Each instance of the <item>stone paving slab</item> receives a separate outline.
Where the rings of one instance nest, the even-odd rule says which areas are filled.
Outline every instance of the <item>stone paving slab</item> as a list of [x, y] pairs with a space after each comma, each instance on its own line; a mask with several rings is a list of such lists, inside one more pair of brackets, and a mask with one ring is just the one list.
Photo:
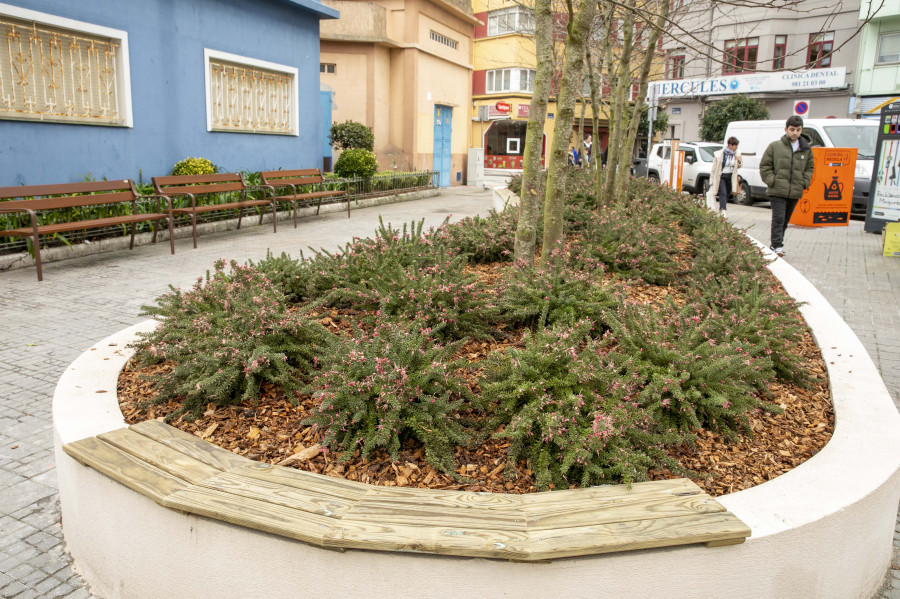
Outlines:
[[[64, 549], [55, 481], [50, 404], [56, 383], [64, 368], [95, 341], [141, 320], [139, 308], [167, 290], [168, 283], [188, 288], [217, 258], [262, 259], [268, 249], [277, 254], [285, 251], [295, 256], [309, 247], [336, 249], [356, 236], [370, 236], [378, 225], [378, 215], [397, 226], [425, 217], [427, 226], [476, 214], [486, 215], [491, 206], [491, 191], [458, 186], [438, 196], [409, 202], [355, 210], [350, 220], [339, 212], [301, 219], [298, 229], [283, 225], [275, 235], [267, 224], [202, 236], [195, 251], [189, 239], [177, 239], [175, 257], [153, 245], [45, 264], [45, 281], [38, 284], [33, 267], [0, 272], [0, 316], [5, 324], [0, 349], [0, 484], [0, 598], [63, 597], [67, 599], [89, 599], [93, 597], [72, 568]], [[900, 402], [900, 258], [881, 258], [878, 237], [864, 233], [860, 221], [843, 228], [789, 229], [786, 237], [787, 259], [819, 289], [858, 334], [884, 376], [895, 402]], [[734, 224], [767, 243], [770, 213], [766, 204], [749, 207], [729, 207], [728, 215]], [[900, 599], [900, 574], [890, 571], [881, 599]], [[900, 518], [894, 540], [900, 552]]]

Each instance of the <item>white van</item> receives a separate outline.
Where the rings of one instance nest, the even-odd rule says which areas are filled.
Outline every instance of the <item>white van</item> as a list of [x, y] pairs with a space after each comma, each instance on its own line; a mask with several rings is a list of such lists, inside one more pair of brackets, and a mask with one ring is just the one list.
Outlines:
[[[879, 121], [875, 120], [831, 119], [804, 119], [803, 131], [813, 147], [853, 147], [858, 149], [851, 213], [864, 215], [867, 209]], [[767, 146], [784, 135], [785, 120], [741, 121], [730, 122], [726, 130], [725, 140], [732, 136], [739, 140], [739, 150], [743, 157], [743, 165], [739, 172], [742, 193], [735, 196], [739, 203], [752, 204], [755, 199], [766, 200], [766, 187], [759, 174], [759, 162]]]

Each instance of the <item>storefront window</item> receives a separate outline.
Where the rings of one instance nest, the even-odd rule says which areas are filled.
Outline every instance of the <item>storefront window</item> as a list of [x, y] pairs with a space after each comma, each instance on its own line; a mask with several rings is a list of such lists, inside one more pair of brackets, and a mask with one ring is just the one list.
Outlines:
[[506, 168], [515, 169], [522, 168], [522, 152], [524, 148], [527, 126], [527, 121], [503, 120], [493, 122], [485, 136], [485, 166], [489, 168]]

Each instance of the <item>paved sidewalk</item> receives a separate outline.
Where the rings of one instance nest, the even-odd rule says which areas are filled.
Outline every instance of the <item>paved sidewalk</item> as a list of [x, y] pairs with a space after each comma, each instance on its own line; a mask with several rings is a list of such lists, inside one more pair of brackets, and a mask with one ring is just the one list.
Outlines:
[[[0, 504], [0, 597], [22, 599], [52, 597], [87, 598], [92, 596], [72, 569], [63, 548], [53, 452], [51, 400], [55, 384], [64, 368], [94, 342], [140, 320], [139, 307], [167, 290], [168, 283], [187, 288], [218, 258], [261, 259], [268, 250], [296, 255], [310, 246], [334, 249], [356, 236], [370, 236], [377, 226], [379, 214], [396, 226], [425, 217], [427, 226], [437, 225], [452, 213], [452, 220], [489, 211], [491, 191], [465, 187], [448, 190], [436, 197], [405, 203], [355, 210], [350, 220], [339, 212], [303, 219], [296, 230], [285, 220], [275, 235], [267, 225], [203, 236], [197, 250], [191, 249], [190, 239], [176, 240], [176, 256], [170, 256], [164, 244], [45, 264], [45, 282], [38, 284], [33, 268], [0, 273], [0, 316], [4, 325], [0, 343]], [[900, 259], [880, 258], [876, 236], [864, 234], [860, 222], [847, 227], [811, 230], [790, 229], [787, 235], [788, 260], [802, 271], [827, 297], [859, 335], [886, 378], [895, 401], [900, 401], [900, 317], [897, 299], [900, 288]], [[750, 233], [767, 242], [769, 210], [764, 207], [735, 207], [728, 212], [735, 225], [751, 228]], [[894, 572], [894, 589], [885, 591], [883, 599], [900, 599], [900, 573]], [[896, 538], [900, 545], [900, 522]]]

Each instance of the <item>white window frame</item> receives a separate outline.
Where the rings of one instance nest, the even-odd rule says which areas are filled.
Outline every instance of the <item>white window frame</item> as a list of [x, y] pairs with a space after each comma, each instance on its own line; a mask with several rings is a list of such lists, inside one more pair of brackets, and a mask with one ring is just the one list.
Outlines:
[[[504, 69], [492, 69], [486, 71], [485, 80], [485, 93], [533, 92], [534, 80], [536, 76], [536, 69], [512, 68]], [[526, 74], [523, 81], [522, 73]], [[498, 80], [501, 82], [498, 87]]]
[[516, 155], [520, 154], [520, 138], [507, 138], [507, 147], [506, 149], [507, 155]]
[[116, 55], [116, 101], [119, 114], [117, 122], [98, 122], [84, 118], [56, 118], [52, 115], [44, 115], [40, 114], [7, 115], [0, 116], [1, 120], [12, 120], [46, 122], [58, 122], [71, 124], [120, 127], [133, 127], [133, 115], [130, 76], [130, 63], [128, 49], [128, 35], [126, 31], [115, 29], [6, 4], [0, 2], [0, 15], [17, 20], [32, 22], [58, 29], [63, 29], [90, 36], [107, 38], [120, 45]]
[[882, 50], [882, 45], [884, 38], [897, 36], [896, 37], [900, 38], [900, 31], [895, 31], [891, 32], [885, 32], [880, 34], [878, 38], [877, 48], [875, 62], [876, 65], [885, 65], [896, 64], [900, 63], [900, 60], [886, 61], [880, 61]]
[[[204, 71], [207, 121], [207, 132], [247, 133], [251, 134], [282, 135], [299, 136], [299, 115], [298, 68], [215, 50], [204, 48]], [[292, 82], [291, 91], [293, 104], [291, 118], [291, 132], [243, 129], [216, 128], [213, 124], [214, 112], [210, 64], [211, 60], [221, 61], [254, 68], [277, 72], [292, 76]]]
[[[488, 37], [517, 33], [534, 34], [534, 17], [523, 7], [516, 6], [488, 12], [487, 33]], [[507, 23], [503, 30], [500, 30], [500, 24], [505, 16]], [[508, 23], [511, 16], [512, 24]]]

